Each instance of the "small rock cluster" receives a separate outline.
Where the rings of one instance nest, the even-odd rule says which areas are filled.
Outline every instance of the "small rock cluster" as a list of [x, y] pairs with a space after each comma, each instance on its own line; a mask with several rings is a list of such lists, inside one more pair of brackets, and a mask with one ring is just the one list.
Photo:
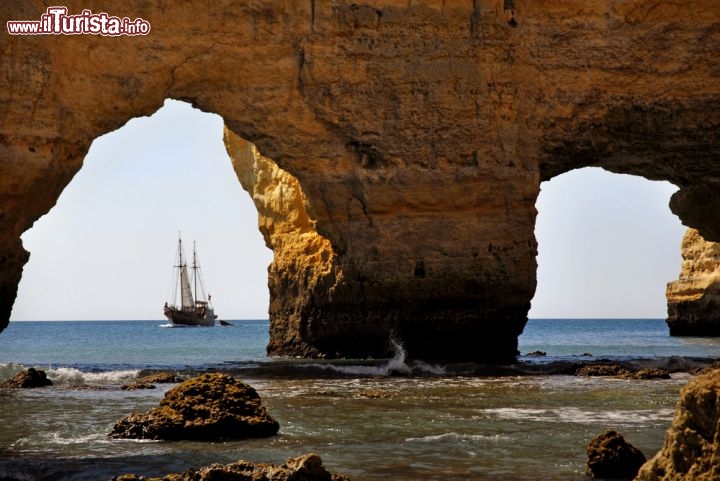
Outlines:
[[34, 368], [30, 368], [21, 372], [12, 378], [6, 380], [0, 384], [0, 388], [10, 389], [21, 388], [34, 388], [54, 385], [47, 377], [45, 371], [41, 370], [37, 370]]
[[320, 457], [313, 453], [289, 459], [283, 465], [257, 464], [246, 461], [240, 461], [226, 465], [216, 464], [198, 469], [192, 468], [180, 474], [170, 474], [160, 478], [150, 478], [134, 475], [124, 475], [116, 477], [111, 481], [248, 481], [350, 481], [345, 476], [328, 472], [323, 465]]
[[109, 436], [115, 438], [166, 440], [216, 440], [267, 437], [277, 434], [279, 427], [278, 423], [268, 414], [257, 393], [252, 387], [226, 374], [214, 373], [208, 373], [185, 381], [167, 392], [159, 406], [144, 414], [133, 414], [117, 422]]
[[670, 379], [670, 374], [668, 370], [660, 368], [645, 369], [633, 370], [619, 364], [590, 364], [579, 367], [575, 372], [576, 376], [593, 376], [616, 377], [624, 379], [636, 379], [640, 380], [655, 379]]

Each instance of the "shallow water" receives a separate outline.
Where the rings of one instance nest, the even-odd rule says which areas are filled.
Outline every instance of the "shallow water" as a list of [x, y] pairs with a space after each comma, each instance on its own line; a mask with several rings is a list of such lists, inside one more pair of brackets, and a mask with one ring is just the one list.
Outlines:
[[[395, 359], [371, 363], [354, 361], [322, 362], [263, 358], [265, 323], [251, 323], [248, 328], [162, 329], [155, 323], [120, 323], [105, 330], [95, 323], [50, 326], [68, 338], [61, 347], [44, 338], [36, 341], [37, 352], [25, 334], [42, 334], [44, 326], [23, 326], [11, 336], [0, 335], [0, 377], [7, 377], [22, 367], [7, 364], [9, 351], [24, 364], [47, 368], [56, 385], [51, 388], [0, 392], [0, 473], [21, 479], [88, 480], [106, 479], [124, 472], [157, 475], [201, 465], [245, 459], [257, 462], [282, 462], [285, 458], [313, 451], [319, 453], [329, 469], [350, 475], [353, 480], [584, 480], [585, 447], [591, 438], [612, 427], [649, 456], [661, 447], [681, 387], [690, 375], [675, 372], [671, 380], [637, 381], [555, 375], [475, 375], [478, 366], [443, 366], [406, 361], [400, 351]], [[149, 368], [167, 368], [189, 374], [208, 369], [223, 370], [239, 376], [257, 389], [270, 413], [280, 422], [281, 432], [274, 438], [217, 443], [179, 442], [144, 442], [107, 439], [114, 422], [133, 411], [145, 411], [156, 405], [170, 386], [159, 385], [155, 390], [123, 391], [118, 388]], [[585, 351], [587, 341], [579, 342], [577, 350], [569, 350], [562, 334], [536, 334], [541, 342], [520, 343], [523, 352], [546, 347], [550, 359], [527, 359], [534, 363], [551, 363], [559, 359], [574, 359]], [[591, 348], [610, 357], [668, 363], [668, 358], [647, 358], [651, 353], [622, 351], [597, 343]], [[650, 342], [664, 344], [676, 363], [686, 340], [659, 338]], [[105, 338], [104, 357], [97, 347], [73, 346], [71, 329], [78, 340]], [[705, 339], [692, 355], [711, 357], [718, 345]], [[215, 350], [197, 345], [197, 352], [185, 353], [199, 340], [215, 343]], [[641, 332], [635, 335], [637, 345], [648, 344]], [[628, 326], [617, 325], [618, 331], [627, 333]], [[552, 333], [551, 325], [537, 328]], [[137, 333], [152, 333], [152, 340]], [[117, 330], [118, 340], [107, 334]]]

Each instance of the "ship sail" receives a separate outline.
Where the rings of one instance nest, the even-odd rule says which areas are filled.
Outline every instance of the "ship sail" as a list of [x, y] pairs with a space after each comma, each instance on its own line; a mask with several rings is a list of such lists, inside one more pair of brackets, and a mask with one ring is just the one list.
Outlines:
[[[193, 261], [191, 266], [192, 272], [192, 280], [184, 256], [181, 239], [178, 239], [177, 261], [174, 267], [176, 271], [176, 278], [171, 301], [165, 303], [163, 312], [173, 325], [192, 326], [213, 326], [218, 316], [214, 312], [209, 295], [206, 301], [200, 267], [194, 242], [193, 245]], [[178, 288], [180, 292], [180, 306], [176, 305]]]
[[196, 306], [194, 301], [188, 273], [187, 269], [187, 265], [182, 265], [180, 272], [181, 294], [181, 304], [183, 309], [192, 309]]

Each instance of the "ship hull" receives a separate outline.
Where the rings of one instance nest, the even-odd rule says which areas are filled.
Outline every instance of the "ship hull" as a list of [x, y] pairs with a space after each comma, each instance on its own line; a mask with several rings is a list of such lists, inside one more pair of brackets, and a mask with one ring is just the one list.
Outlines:
[[208, 316], [207, 313], [202, 315], [196, 311], [190, 310], [181, 310], [171, 307], [167, 307], [163, 310], [165, 315], [171, 323], [175, 325], [192, 326], [215, 326], [215, 316], [213, 315]]

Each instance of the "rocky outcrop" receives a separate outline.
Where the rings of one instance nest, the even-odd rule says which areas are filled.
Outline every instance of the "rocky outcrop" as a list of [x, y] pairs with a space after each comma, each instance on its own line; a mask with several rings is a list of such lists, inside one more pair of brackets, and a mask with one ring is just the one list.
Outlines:
[[585, 377], [589, 377], [593, 376], [600, 377], [615, 377], [623, 379], [650, 380], [648, 379], [670, 379], [670, 374], [667, 369], [659, 368], [636, 369], [618, 364], [589, 364], [578, 367], [575, 371], [575, 375]]
[[217, 440], [265, 437], [275, 435], [279, 429], [278, 423], [268, 414], [257, 393], [253, 388], [225, 374], [209, 373], [188, 380], [168, 391], [158, 407], [145, 414], [133, 414], [117, 422], [109, 436], [113, 438], [168, 440], [190, 439], [195, 440]]
[[239, 461], [226, 465], [216, 464], [201, 468], [191, 468], [183, 473], [172, 474], [157, 478], [150, 478], [134, 475], [123, 475], [113, 478], [113, 481], [214, 481], [222, 479], [224, 481], [349, 481], [349, 477], [328, 472], [323, 465], [319, 456], [315, 454], [308, 454], [303, 456], [288, 459], [283, 465], [257, 464], [246, 461]]
[[683, 239], [681, 251], [683, 260], [679, 279], [669, 283], [666, 290], [668, 310], [667, 322], [671, 335], [682, 336], [686, 335], [699, 336], [720, 336], [720, 243], [706, 241], [696, 229], [688, 229]]
[[41, 370], [37, 370], [34, 368], [30, 368], [19, 373], [15, 376], [0, 383], [0, 388], [6, 389], [23, 388], [33, 388], [49, 386], [53, 385], [52, 381], [47, 378], [45, 371]]
[[596, 478], [611, 479], [624, 479], [628, 480], [633, 479], [646, 460], [645, 456], [636, 448], [625, 440], [622, 435], [613, 430], [609, 430], [593, 439], [587, 446], [588, 459], [586, 469], [588, 475]]
[[680, 397], [671, 426], [666, 433], [663, 448], [640, 469], [635, 481], [708, 481], [720, 479], [720, 370], [716, 369], [692, 380], [681, 390]]
[[[245, 184], [255, 201], [268, 207], [259, 216], [275, 258], [270, 269], [271, 354], [324, 356], [384, 356], [392, 333], [414, 358], [508, 361], [514, 358], [536, 283], [535, 203], [541, 181], [572, 169], [590, 165], [678, 184], [671, 206], [687, 225], [696, 227], [707, 240], [720, 241], [720, 107], [720, 53], [715, 49], [720, 33], [720, 13], [715, 0], [686, 2], [570, 0], [516, 3], [508, 12], [502, 0], [464, 2], [376, 0], [319, 2], [309, 1], [235, 1], [213, 9], [198, 1], [168, 4], [134, 0], [112, 6], [111, 16], [145, 19], [153, 28], [148, 36], [4, 36], [0, 46], [0, 267], [0, 322], [7, 321], [26, 256], [18, 236], [49, 210], [81, 164], [92, 140], [160, 107], [165, 98], [178, 98], [223, 117], [230, 133], [253, 144], [256, 151], [296, 180], [296, 195], [286, 193], [276, 171], [261, 170]], [[2, 20], [40, 19], [47, 7], [43, 1], [0, 4]], [[239, 165], [233, 149], [229, 148], [240, 177], [252, 171]], [[71, 13], [80, 13], [86, 6], [73, 1], [66, 4]]]

